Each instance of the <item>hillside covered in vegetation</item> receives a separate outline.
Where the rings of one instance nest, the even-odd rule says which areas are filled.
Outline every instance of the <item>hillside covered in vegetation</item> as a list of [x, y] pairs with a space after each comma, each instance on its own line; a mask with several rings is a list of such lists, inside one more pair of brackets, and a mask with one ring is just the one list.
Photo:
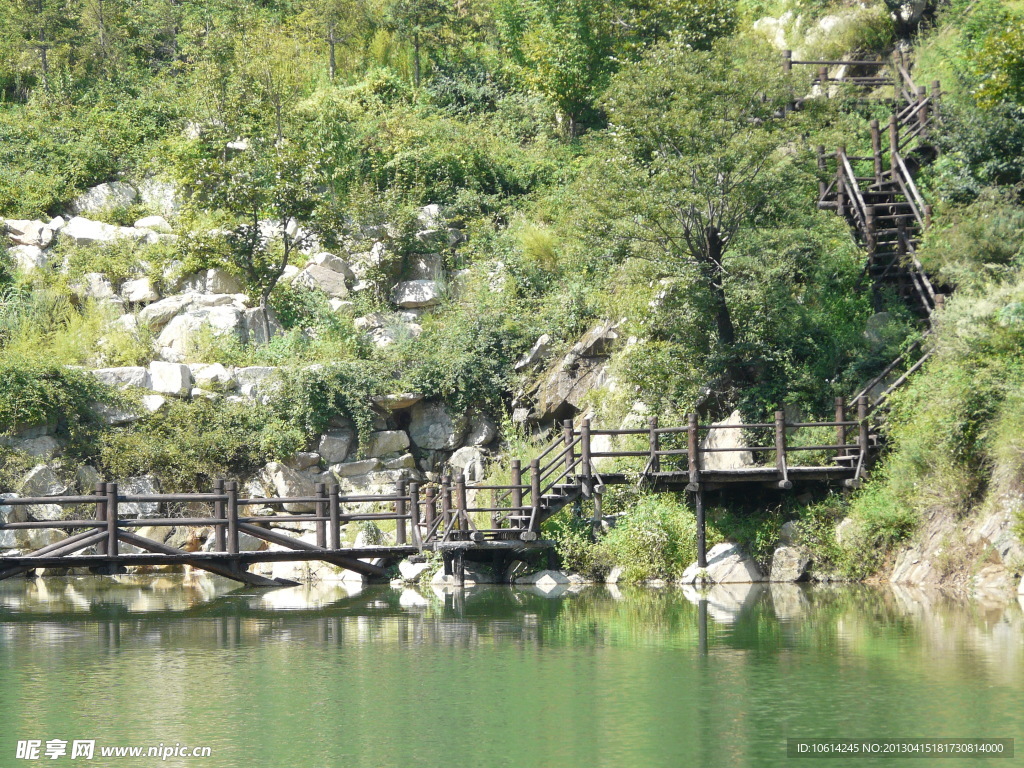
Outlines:
[[[934, 354], [893, 401], [886, 454], [867, 485], [852, 495], [728, 505], [712, 512], [713, 537], [741, 540], [763, 562], [790, 518], [823, 575], [888, 575], [898, 551], [907, 546], [934, 566], [921, 580], [970, 580], [986, 564], [1019, 571], [1020, 544], [1010, 531], [1024, 508], [1021, 342], [1024, 338], [1024, 3], [998, 0], [811, 2], [804, 0], [239, 0], [0, 0], [0, 216], [7, 222], [0, 252], [0, 491], [85, 487], [97, 477], [137, 480], [167, 490], [197, 490], [225, 473], [282, 491], [328, 477], [362, 487], [386, 487], [403, 477], [432, 481], [448, 465], [473, 476], [503, 472], [502, 457], [531, 450], [556, 420], [587, 415], [611, 427], [656, 413], [665, 425], [684, 423], [689, 412], [762, 421], [779, 407], [810, 418], [830, 416], [836, 396], [850, 396], [927, 330], [897, 294], [865, 285], [863, 253], [843, 219], [818, 207], [818, 145], [868, 155], [867, 121], [888, 116], [881, 101], [812, 88], [813, 68], [782, 68], [783, 48], [804, 59], [873, 58], [903, 51], [919, 82], [941, 81], [944, 97], [936, 156], [921, 164], [917, 183], [936, 211], [919, 257], [950, 296], [924, 343]], [[551, 526], [567, 565], [598, 574], [624, 564], [633, 579], [674, 576], [693, 559], [693, 519], [683, 499], [654, 499], [630, 489], [608, 499], [620, 524], [596, 542], [567, 519]], [[557, 372], [594, 358], [601, 366], [565, 391]]]

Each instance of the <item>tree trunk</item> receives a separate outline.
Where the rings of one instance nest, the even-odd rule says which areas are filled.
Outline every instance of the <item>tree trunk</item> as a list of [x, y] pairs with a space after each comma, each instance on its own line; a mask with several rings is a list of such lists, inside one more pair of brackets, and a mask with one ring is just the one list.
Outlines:
[[724, 288], [724, 271], [722, 267], [723, 245], [719, 232], [715, 227], [709, 226], [706, 230], [706, 235], [708, 246], [707, 263], [709, 285], [713, 302], [719, 343], [724, 346], [732, 346], [735, 342], [735, 331], [726, 300]]

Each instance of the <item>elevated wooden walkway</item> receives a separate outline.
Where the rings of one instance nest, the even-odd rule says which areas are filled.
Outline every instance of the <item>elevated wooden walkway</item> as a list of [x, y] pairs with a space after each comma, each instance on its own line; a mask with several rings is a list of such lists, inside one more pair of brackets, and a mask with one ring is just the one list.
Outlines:
[[[8, 499], [2, 503], [16, 507], [59, 505], [71, 519], [11, 522], [0, 530], [52, 529], [56, 542], [19, 556], [0, 556], [0, 580], [42, 568], [88, 568], [101, 573], [118, 573], [131, 566], [189, 565], [254, 586], [279, 586], [286, 582], [249, 573], [250, 566], [263, 562], [319, 560], [371, 577], [384, 577], [388, 563], [426, 552], [441, 552], [448, 570], [460, 582], [465, 556], [489, 557], [498, 565], [525, 552], [552, 547], [538, 537], [542, 523], [567, 506], [592, 501], [594, 524], [600, 522], [602, 493], [608, 485], [639, 483], [657, 492], [690, 492], [697, 516], [698, 562], [706, 566], [704, 500], [707, 492], [733, 487], [789, 489], [811, 486], [859, 487], [881, 440], [879, 430], [888, 396], [928, 359], [917, 343], [854, 396], [851, 409], [838, 398], [833, 421], [791, 423], [780, 410], [771, 423], [703, 424], [692, 414], [684, 426], [660, 426], [656, 417], [643, 429], [594, 429], [589, 422], [564, 421], [560, 436], [526, 467], [514, 459], [508, 485], [467, 485], [462, 477], [430, 485], [400, 482], [395, 494], [343, 495], [337, 485], [317, 485], [315, 496], [300, 498], [241, 498], [236, 481], [217, 481], [209, 494], [124, 494], [116, 483], [98, 483], [91, 495]], [[819, 207], [836, 211], [850, 222], [854, 237], [868, 252], [865, 276], [874, 288], [893, 283], [914, 309], [927, 318], [942, 301], [915, 255], [919, 237], [932, 215], [917, 189], [905, 154], [921, 150], [939, 115], [940, 89], [936, 82], [930, 93], [914, 84], [903, 61], [793, 61], [789, 54], [782, 59], [787, 70], [798, 64], [819, 66], [815, 87], [845, 84], [872, 91], [891, 86], [893, 113], [884, 143], [877, 121], [871, 123], [871, 156], [849, 156], [843, 146], [830, 158], [819, 148], [819, 166], [825, 178], [834, 166], [833, 181], [820, 183]], [[212, 529], [211, 551], [187, 551], [138, 533], [141, 528]], [[363, 520], [394, 529], [393, 541], [379, 546], [353, 546], [344, 542], [344, 525]], [[181, 503], [204, 513], [139, 518], [122, 513], [123, 504], [157, 504], [162, 510]], [[741, 429], [751, 445], [722, 449], [706, 438], [714, 431]], [[793, 446], [790, 436], [804, 429], [830, 429], [835, 442]], [[243, 552], [242, 543], [256, 539], [276, 548]], [[304, 538], [280, 529], [303, 525], [313, 534]], [[311, 507], [311, 513], [288, 514], [285, 506]], [[624, 472], [623, 461], [643, 465], [639, 472]], [[713, 455], [733, 452], [735, 460], [722, 462]], [[829, 67], [840, 67], [841, 75], [829, 76]]]

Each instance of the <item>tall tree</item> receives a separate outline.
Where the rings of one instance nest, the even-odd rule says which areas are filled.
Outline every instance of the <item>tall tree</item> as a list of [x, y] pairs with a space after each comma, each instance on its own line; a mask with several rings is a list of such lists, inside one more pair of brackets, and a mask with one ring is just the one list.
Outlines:
[[371, 26], [370, 13], [366, 0], [308, 0], [299, 16], [299, 23], [311, 33], [313, 37], [327, 44], [328, 56], [328, 73], [332, 80], [336, 77], [338, 68], [337, 61], [337, 48], [350, 43], [369, 31]]
[[412, 45], [414, 60], [414, 82], [416, 89], [420, 87], [422, 76], [422, 55], [424, 50], [429, 51], [444, 41], [455, 19], [454, 7], [451, 0], [392, 0], [387, 5], [385, 11], [386, 26]]
[[779, 150], [788, 142], [787, 121], [777, 118], [791, 98], [789, 83], [772, 52], [741, 43], [724, 40], [706, 52], [675, 44], [663, 44], [617, 76], [604, 101], [614, 138], [608, 176], [610, 213], [621, 223], [620, 235], [630, 240], [635, 255], [658, 261], [667, 274], [690, 274], [695, 290], [702, 291], [714, 320], [719, 344], [727, 348], [735, 342], [736, 330], [727, 299], [727, 252], [740, 228], [759, 225], [759, 216], [770, 206], [785, 178], [776, 171], [787, 164], [787, 156]]

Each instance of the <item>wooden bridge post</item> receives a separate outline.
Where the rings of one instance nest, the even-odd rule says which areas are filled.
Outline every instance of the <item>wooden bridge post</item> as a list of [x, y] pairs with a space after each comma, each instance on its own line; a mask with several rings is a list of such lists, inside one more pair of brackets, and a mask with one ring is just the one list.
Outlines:
[[581, 448], [581, 473], [584, 479], [584, 488], [585, 494], [589, 497], [592, 491], [591, 485], [592, 475], [591, 442], [591, 425], [589, 419], [584, 419], [582, 423], [580, 432]]
[[424, 496], [424, 505], [423, 524], [428, 531], [432, 528], [436, 517], [436, 490], [433, 486], [429, 486], [425, 489]]
[[858, 444], [861, 452], [862, 460], [862, 464], [866, 464], [868, 454], [869, 446], [868, 401], [868, 397], [866, 394], [859, 397], [857, 403], [858, 437]]
[[897, 172], [897, 160], [899, 145], [899, 129], [896, 114], [892, 114], [889, 119], [889, 136], [890, 168], [893, 183], [895, 183]]
[[926, 134], [928, 121], [928, 115], [927, 92], [925, 86], [918, 86], [916, 95], [918, 108], [917, 111], [917, 120], [921, 132], [920, 134], [923, 138]]
[[441, 503], [442, 525], [446, 531], [451, 523], [451, 500], [450, 477], [446, 472], [442, 477], [440, 488]]
[[[214, 527], [215, 550], [219, 552], [224, 552], [226, 548], [226, 533], [225, 526], [221, 523], [226, 520], [225, 503], [224, 499], [219, 499], [214, 502], [213, 510], [215, 519], [221, 522]], [[224, 479], [215, 479], [213, 486], [213, 493], [219, 495], [223, 495], [224, 491]]]
[[689, 483], [694, 486], [698, 485], [700, 481], [699, 440], [699, 427], [697, 414], [691, 413], [688, 417], [688, 429], [687, 433], [688, 441], [688, 459]]
[[[94, 487], [94, 493], [98, 498], [96, 504], [96, 518], [97, 522], [100, 526], [105, 528], [106, 524], [106, 483], [102, 482], [97, 482]], [[106, 555], [106, 541], [105, 539], [98, 542], [96, 546], [97, 555]]]
[[111, 557], [115, 557], [119, 555], [118, 533], [117, 529], [119, 500], [118, 498], [119, 490], [118, 482], [106, 483], [106, 517], [107, 529], [106, 554]]
[[[837, 423], [836, 434], [837, 445], [842, 446], [846, 444], [847, 437], [846, 432], [846, 427], [842, 424], [846, 419], [845, 399], [841, 396], [835, 398], [835, 414], [834, 418]], [[845, 449], [840, 448], [836, 456], [843, 456], [847, 455]]]
[[940, 113], [941, 89], [940, 81], [936, 79], [931, 82], [931, 87], [932, 112], [934, 120], [939, 120], [941, 116]]
[[[315, 504], [315, 513], [318, 518], [327, 518], [329, 511], [328, 507], [329, 503], [327, 493], [327, 487], [325, 483], [317, 483], [315, 486], [315, 494], [319, 500]], [[327, 525], [326, 520], [319, 520], [315, 523], [317, 546], [323, 548], [327, 548]]]
[[658, 452], [660, 451], [660, 434], [658, 430], [659, 421], [657, 416], [652, 416], [649, 421], [649, 465], [651, 474], [660, 472], [660, 457]]
[[931, 226], [933, 213], [933, 209], [932, 205], [928, 204], [924, 208], [924, 228], [928, 230]]
[[468, 534], [470, 527], [468, 517], [466, 483], [464, 474], [460, 471], [456, 477], [455, 484], [456, 506], [460, 530]]
[[419, 483], [413, 482], [408, 485], [409, 507], [409, 513], [411, 517], [411, 527], [413, 543], [418, 548], [422, 548], [423, 543], [420, 531], [420, 510]]
[[[535, 520], [540, 515], [541, 493], [541, 488], [540, 465], [538, 459], [532, 459], [530, 466], [530, 486], [532, 515], [531, 520]], [[531, 528], [531, 526], [526, 527]]]
[[819, 203], [823, 202], [826, 194], [828, 185], [823, 178], [827, 170], [827, 164], [825, 154], [825, 149], [823, 145], [816, 146], [817, 163], [817, 167], [822, 177], [818, 182], [819, 196]]
[[406, 522], [404, 518], [406, 514], [406, 502], [405, 497], [407, 493], [408, 485], [407, 480], [403, 479], [399, 481], [397, 488], [399, 498], [395, 500], [396, 526], [396, 545], [404, 545], [407, 543], [406, 532]]
[[845, 147], [841, 146], [837, 150], [835, 154], [837, 163], [837, 183], [836, 187], [837, 199], [837, 211], [840, 216], [845, 216], [846, 195], [845, 174], [843, 159], [845, 155]]
[[239, 554], [239, 518], [238, 495], [238, 486], [237, 481], [232, 480], [225, 483], [225, 489], [227, 497], [227, 518], [228, 522], [227, 531], [227, 553], [235, 555]]
[[877, 119], [870, 121], [871, 138], [875, 180], [876, 184], [881, 184], [882, 180], [883, 167], [882, 162], [880, 127], [879, 121]]
[[784, 72], [788, 73], [792, 71], [792, 50], [784, 50], [782, 53], [782, 64]]
[[[524, 515], [523, 502], [522, 477], [521, 461], [517, 459], [511, 461], [511, 508], [518, 517]], [[521, 524], [521, 520], [516, 520], [514, 524], [510, 524], [510, 527], [519, 527]]]
[[330, 527], [330, 547], [335, 550], [340, 549], [341, 534], [340, 511], [340, 490], [337, 483], [332, 483], [329, 487], [329, 505]]
[[573, 445], [574, 435], [574, 428], [572, 420], [565, 420], [563, 423], [563, 440], [565, 456], [565, 471], [567, 476], [570, 476], [574, 469], [575, 457], [575, 453]]
[[706, 546], [706, 521], [704, 505], [704, 493], [702, 487], [698, 485], [694, 495], [697, 542], [697, 561], [698, 567], [702, 569], [707, 567]]
[[865, 205], [865, 237], [869, 260], [869, 264], [874, 264], [877, 248], [875, 213], [873, 205]]
[[827, 84], [830, 80], [829, 75], [829, 71], [827, 66], [822, 66], [818, 68], [817, 81], [824, 93], [824, 89], [827, 88]]

